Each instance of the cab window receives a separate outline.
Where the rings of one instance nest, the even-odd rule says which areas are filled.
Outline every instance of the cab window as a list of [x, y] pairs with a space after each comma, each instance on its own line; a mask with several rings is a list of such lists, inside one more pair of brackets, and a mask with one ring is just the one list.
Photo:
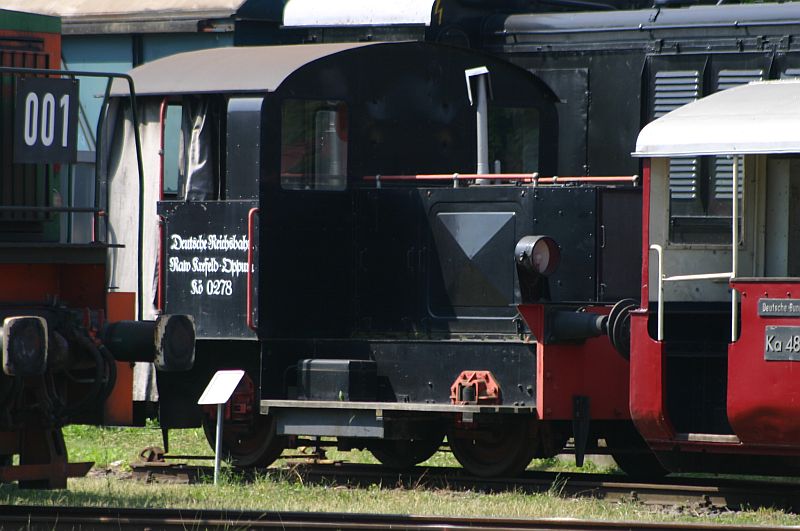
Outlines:
[[343, 101], [320, 100], [285, 100], [282, 105], [281, 148], [281, 185], [283, 189], [300, 190], [344, 190], [346, 186], [347, 169], [348, 121], [347, 108]]
[[531, 173], [539, 170], [539, 111], [534, 108], [522, 108], [491, 106], [489, 113], [489, 152], [490, 172], [495, 173]]

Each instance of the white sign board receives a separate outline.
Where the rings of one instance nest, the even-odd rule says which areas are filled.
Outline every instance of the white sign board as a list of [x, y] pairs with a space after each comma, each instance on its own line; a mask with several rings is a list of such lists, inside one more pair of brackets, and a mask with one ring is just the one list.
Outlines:
[[245, 373], [243, 370], [222, 370], [217, 371], [205, 389], [202, 395], [198, 401], [198, 405], [207, 405], [224, 404], [229, 400]]

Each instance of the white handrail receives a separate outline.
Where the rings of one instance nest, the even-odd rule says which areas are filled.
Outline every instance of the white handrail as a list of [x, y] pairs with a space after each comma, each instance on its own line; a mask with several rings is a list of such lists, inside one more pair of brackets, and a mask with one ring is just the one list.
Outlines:
[[657, 308], [658, 315], [657, 318], [657, 341], [663, 341], [664, 331], [664, 320], [663, 311], [664, 307], [663, 286], [664, 279], [663, 268], [663, 247], [657, 244], [651, 244], [649, 248], [656, 251], [658, 262], [657, 291], [658, 291]]
[[[658, 259], [658, 282], [657, 286], [658, 296], [657, 341], [663, 341], [664, 331], [664, 282], [722, 279], [732, 279], [736, 277], [737, 273], [739, 232], [738, 221], [738, 156], [733, 156], [732, 211], [732, 266], [730, 272], [681, 275], [677, 275], [665, 278], [663, 270], [663, 247], [657, 244], [651, 244], [649, 249], [656, 251]], [[731, 288], [731, 342], [735, 342], [737, 338], [738, 322], [737, 302], [738, 294], [735, 288]]]
[[663, 271], [663, 247], [657, 244], [651, 244], [649, 248], [656, 251], [658, 262], [657, 288], [658, 293], [657, 306], [657, 341], [663, 341], [664, 333], [664, 282], [671, 282], [701, 280], [726, 279], [730, 279], [734, 277], [734, 273], [730, 272], [678, 275], [666, 277]]

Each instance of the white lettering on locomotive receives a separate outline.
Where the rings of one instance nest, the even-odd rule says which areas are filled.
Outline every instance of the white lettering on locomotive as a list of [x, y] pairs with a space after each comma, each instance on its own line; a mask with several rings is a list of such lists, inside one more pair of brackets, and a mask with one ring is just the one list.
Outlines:
[[[246, 259], [233, 258], [222, 256], [230, 253], [245, 258], [248, 249], [249, 241], [246, 235], [211, 234], [189, 235], [171, 234], [169, 238], [169, 250], [180, 256], [169, 256], [168, 263], [168, 273], [201, 275], [205, 279], [191, 278], [186, 285], [191, 296], [232, 296], [234, 291], [234, 283], [232, 279], [246, 275], [248, 271], [248, 263]], [[201, 256], [208, 253], [216, 256]]]

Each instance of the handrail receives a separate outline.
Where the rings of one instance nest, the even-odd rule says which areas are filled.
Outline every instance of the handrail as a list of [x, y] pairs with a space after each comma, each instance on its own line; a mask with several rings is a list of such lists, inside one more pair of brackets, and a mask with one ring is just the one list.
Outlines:
[[[159, 215], [159, 243], [158, 247], [159, 267], [157, 271], [157, 310], [163, 312], [165, 305], [165, 283], [164, 278], [166, 274], [165, 230], [165, 219]], [[167, 98], [163, 98], [160, 105], [159, 114], [160, 142], [159, 155], [159, 184], [158, 193], [159, 201], [163, 201], [165, 161], [165, 129], [167, 106]]]
[[[730, 272], [681, 275], [677, 275], [665, 278], [663, 270], [663, 248], [657, 244], [651, 244], [649, 249], [657, 251], [658, 267], [658, 317], [657, 340], [663, 342], [664, 330], [664, 290], [663, 286], [664, 282], [688, 281], [695, 280], [731, 279], [736, 278], [738, 270], [738, 247], [739, 241], [738, 212], [738, 168], [739, 156], [733, 155], [732, 184], [732, 228], [731, 255], [732, 263]], [[736, 289], [731, 285], [731, 343], [737, 341], [738, 323], [738, 294]]]
[[626, 183], [638, 183], [639, 175], [625, 176], [563, 176], [541, 177], [537, 172], [531, 173], [460, 173], [438, 174], [394, 175], [367, 175], [362, 178], [366, 181], [374, 181], [378, 183], [385, 181], [416, 181], [475, 180], [480, 179], [514, 181], [536, 184], [554, 184], [575, 182], [600, 183], [611, 183], [615, 182]]
[[[112, 80], [117, 79], [124, 81], [127, 85], [129, 90], [127, 98], [131, 105], [131, 116], [133, 123], [133, 134], [136, 151], [139, 195], [139, 218], [137, 240], [137, 290], [137, 318], [141, 320], [143, 316], [143, 290], [142, 263], [144, 203], [144, 172], [141, 151], [141, 141], [139, 129], [139, 122], [136, 101], [136, 93], [132, 76], [125, 73], [86, 71], [62, 70], [39, 68], [14, 67], [0, 66], [0, 73], [54, 76], [66, 76], [71, 78], [84, 77], [107, 78], [107, 82], [103, 97], [102, 110], [98, 117], [98, 130], [107, 109]], [[99, 192], [100, 186], [99, 173], [95, 171], [95, 208], [101, 209]], [[94, 215], [93, 232], [93, 242], [99, 238], [100, 210]], [[95, 164], [99, 168], [98, 159], [101, 151], [97, 149]], [[106, 233], [108, 230], [108, 224], [106, 224]]]
[[663, 310], [664, 306], [664, 299], [663, 295], [664, 291], [663, 286], [664, 279], [663, 268], [663, 247], [657, 244], [651, 244], [649, 249], [656, 251], [658, 263], [657, 290], [658, 294], [657, 305], [657, 341], [663, 341], [664, 333], [664, 314]]
[[[649, 248], [656, 251], [658, 263], [658, 281], [657, 288], [658, 294], [657, 305], [657, 341], [663, 341], [664, 333], [664, 283], [669, 282], [690, 281], [699, 280], [730, 279], [734, 278], [734, 273], [730, 272], [676, 275], [669, 277], [665, 276], [663, 270], [663, 247], [657, 244], [651, 244]], [[735, 321], [735, 306], [733, 309], [733, 317]]]
[[[732, 245], [731, 249], [732, 259], [731, 278], [735, 278], [738, 272], [738, 246], [739, 238], [738, 215], [738, 164], [739, 156], [733, 155], [732, 182]], [[737, 302], [737, 292], [735, 288], [731, 287], [731, 343], [735, 342], [737, 338], [738, 321]]]
[[246, 289], [246, 321], [248, 328], [257, 333], [257, 327], [254, 321], [253, 316], [252, 284], [253, 262], [253, 250], [254, 222], [255, 216], [260, 213], [260, 208], [251, 208], [248, 213], [248, 237]]
[[678, 275], [670, 277], [664, 277], [664, 282], [677, 281], [703, 280], [720, 279], [729, 279], [734, 277], [733, 272], [722, 272], [720, 273], [692, 274], [686, 275]]

